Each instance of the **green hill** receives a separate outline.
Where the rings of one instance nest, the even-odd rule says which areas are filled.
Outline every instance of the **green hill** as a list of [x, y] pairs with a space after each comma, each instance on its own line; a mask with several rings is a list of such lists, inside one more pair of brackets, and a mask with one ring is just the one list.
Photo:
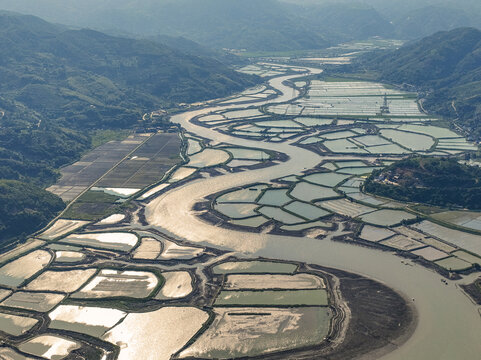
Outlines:
[[467, 130], [470, 137], [477, 139], [481, 138], [481, 31], [473, 28], [461, 28], [446, 32], [440, 32], [392, 52], [372, 54], [360, 58], [355, 66], [355, 71], [362, 69], [377, 73], [378, 80], [399, 84], [413, 85], [425, 95], [424, 107], [431, 111], [453, 119]]
[[456, 159], [416, 158], [410, 158], [398, 162], [382, 170], [374, 172], [365, 183], [365, 190], [370, 193], [403, 201], [424, 203], [437, 206], [456, 206], [473, 210], [481, 210], [481, 167], [462, 165]]
[[373, 8], [356, 4], [308, 4], [294, 5], [275, 0], [146, 0], [140, 2], [133, 2], [129, 0], [104, 1], [42, 0], [41, 5], [35, 0], [0, 0], [0, 8], [36, 15], [54, 22], [112, 32], [127, 33], [145, 37], [168, 35], [176, 37], [181, 36], [200, 43], [211, 48], [245, 49], [251, 51], [286, 51], [324, 48], [340, 41], [349, 41], [355, 39], [364, 39], [375, 35], [388, 36], [392, 34], [392, 25]]
[[[36, 186], [44, 187], [56, 181], [59, 167], [71, 163], [92, 146], [91, 132], [97, 129], [122, 129], [132, 127], [144, 113], [163, 107], [170, 107], [179, 102], [191, 102], [225, 96], [260, 82], [257, 77], [240, 74], [207, 54], [196, 56], [193, 51], [188, 54], [165, 45], [153, 42], [109, 36], [92, 30], [73, 30], [46, 22], [38, 18], [0, 12], [0, 180], [22, 181], [1, 190], [14, 192], [21, 187], [36, 200], [35, 209], [42, 208], [42, 203], [46, 206], [45, 217], [31, 222], [36, 226], [44, 222], [55, 212], [47, 210], [52, 199], [40, 193]], [[12, 235], [14, 226], [4, 220], [7, 225], [0, 225], [0, 238]], [[0, 207], [4, 209], [11, 207], [11, 198], [6, 195], [0, 199]], [[17, 235], [31, 228], [19, 227]]]
[[52, 169], [70, 162], [90, 147], [89, 130], [100, 128], [124, 128], [135, 124], [143, 113], [178, 102], [191, 102], [224, 96], [259, 82], [257, 78], [238, 73], [216, 60], [207, 56], [200, 57], [184, 53], [153, 42], [114, 37], [90, 30], [70, 30], [60, 26], [50, 24], [38, 18], [8, 14], [0, 14], [0, 99], [0, 159], [1, 177], [16, 180], [30, 179], [40, 185], [52, 182], [56, 175]]
[[6, 245], [13, 239], [23, 238], [43, 227], [65, 207], [61, 199], [54, 195], [38, 187], [16, 181], [0, 180], [0, 248]]

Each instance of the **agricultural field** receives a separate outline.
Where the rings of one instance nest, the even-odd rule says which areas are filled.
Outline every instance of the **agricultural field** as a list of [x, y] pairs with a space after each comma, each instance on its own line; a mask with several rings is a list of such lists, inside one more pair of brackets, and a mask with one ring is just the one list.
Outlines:
[[122, 141], [112, 141], [100, 146], [87, 154], [79, 161], [61, 170], [62, 178], [54, 185], [47, 189], [59, 196], [65, 201], [71, 201], [93, 184], [123, 159], [127, 156], [143, 143], [151, 135], [143, 134], [133, 135]]
[[328, 334], [330, 314], [328, 309], [312, 307], [277, 309], [257, 307], [252, 308], [246, 307], [234, 308], [215, 308], [215, 320], [209, 329], [190, 347], [179, 354], [181, 358], [223, 359], [235, 357], [258, 356], [264, 354], [268, 348], [272, 352], [319, 344], [318, 343]]
[[317, 345], [326, 336], [330, 328], [331, 314], [325, 280], [316, 274], [297, 273], [295, 264], [264, 261], [229, 261], [213, 266], [212, 271], [225, 277], [222, 290], [217, 296], [213, 305], [215, 317], [213, 323], [191, 346], [180, 353], [180, 358], [187, 358], [192, 356], [209, 359], [254, 356], [273, 351], [287, 350], [301, 346]]
[[[269, 101], [283, 94], [270, 83], [212, 103], [213, 109], [195, 109], [190, 120], [192, 128], [175, 133], [135, 134], [123, 141], [108, 143], [86, 155], [81, 161], [64, 169], [61, 181], [50, 189], [69, 201], [82, 194], [61, 217], [13, 251], [0, 256], [0, 358], [42, 358], [47, 359], [82, 358], [95, 360], [138, 359], [221, 359], [244, 358], [279, 353], [294, 357], [300, 349], [315, 359], [317, 351], [345, 330], [359, 337], [356, 344], [379, 340], [375, 349], [396, 341], [398, 335], [389, 338], [382, 327], [382, 340], [361, 338], [388, 323], [409, 325], [410, 320], [378, 305], [383, 301], [394, 301], [396, 295], [381, 297], [391, 289], [366, 278], [359, 282], [357, 276], [320, 267], [320, 263], [297, 262], [256, 255], [269, 240], [293, 241], [293, 257], [300, 253], [295, 237], [305, 237], [315, 245], [344, 248], [353, 242], [405, 255], [446, 275], [479, 270], [481, 235], [476, 232], [481, 215], [475, 212], [425, 208], [364, 193], [363, 184], [370, 174], [409, 154], [436, 156], [463, 154], [476, 150], [476, 146], [419, 109], [414, 95], [373, 83], [310, 80], [305, 78], [295, 82], [294, 96], [303, 88], [307, 96], [271, 105]], [[241, 71], [268, 78], [305, 71], [301, 68], [261, 64], [244, 67]], [[157, 201], [167, 201], [158, 218], [180, 217], [171, 226], [153, 221], [150, 206]], [[201, 230], [207, 228], [231, 232], [205, 239]], [[241, 251], [230, 243], [236, 237], [246, 244]], [[304, 166], [303, 157], [318, 160], [313, 166]], [[205, 137], [210, 133], [223, 134], [221, 140]], [[169, 195], [177, 194], [176, 203], [168, 203]], [[344, 322], [345, 312], [354, 314], [349, 322]], [[195, 193], [208, 182], [208, 191]], [[189, 132], [197, 126], [206, 131]], [[199, 235], [190, 221], [199, 226]]]
[[[85, 335], [105, 341], [118, 349], [118, 359], [170, 359], [174, 353], [180, 358], [194, 354], [209, 358], [228, 354], [239, 356], [259, 354], [321, 344], [330, 331], [332, 313], [328, 286], [324, 277], [318, 273], [298, 272], [298, 263], [232, 259], [211, 265], [215, 257], [207, 249], [186, 244], [157, 233], [146, 231], [120, 232], [93, 232], [84, 230], [80, 233], [59, 235], [59, 239], [9, 262], [2, 266], [0, 271], [13, 277], [6, 286], [25, 284], [20, 288], [0, 289], [0, 322], [3, 332], [15, 336], [27, 336], [21, 342], [0, 348], [0, 356], [17, 358], [17, 351], [34, 356], [50, 359], [61, 359], [77, 352], [90, 353], [93, 359], [97, 358], [92, 351], [101, 343], [86, 345]], [[211, 273], [223, 277], [225, 281], [216, 280], [209, 285], [221, 290], [214, 298], [211, 294], [212, 308], [209, 313], [204, 309], [183, 303], [184, 299], [197, 299], [194, 294], [206, 287], [206, 282], [211, 280]], [[128, 270], [97, 268], [90, 258], [108, 257], [110, 262], [122, 264], [127, 253], [130, 264], [147, 261], [141, 266], [147, 270]], [[49, 315], [48, 327], [38, 335], [35, 330], [39, 321], [37, 317], [11, 314], [17, 310]], [[241, 330], [250, 345], [239, 347], [239, 342], [229, 340], [227, 348], [222, 346], [225, 339], [237, 337]], [[165, 261], [172, 261], [191, 270], [161, 271]], [[130, 309], [130, 304], [138, 308], [147, 298], [150, 303], [149, 310], [140, 312]], [[258, 333], [265, 333], [271, 347], [267, 348], [259, 340]], [[166, 344], [160, 349], [149, 345], [157, 341]], [[49, 233], [55, 234], [59, 227], [55, 222]], [[205, 277], [198, 278], [197, 271], [204, 268]], [[202, 260], [198, 257], [209, 252], [207, 260]], [[273, 329], [282, 330], [282, 336], [276, 334]], [[89, 229], [103, 225], [91, 225]], [[207, 338], [210, 346], [204, 346]], [[68, 269], [62, 266], [69, 263]]]
[[81, 245], [113, 250], [128, 251], [132, 249], [136, 245], [138, 241], [138, 237], [134, 234], [130, 233], [125, 233], [116, 232], [112, 233], [101, 233], [79, 234], [72, 234], [61, 240], [63, 242], [66, 244], [75, 245]]
[[258, 76], [267, 78], [282, 75], [289, 73], [303, 72], [304, 70], [303, 68], [280, 66], [275, 64], [261, 63], [262, 64], [248, 65], [237, 70], [240, 72], [246, 74], [258, 75]]
[[354, 116], [377, 117], [387, 114], [393, 117], [423, 117], [423, 114], [414, 100], [413, 97], [406, 93], [387, 88], [380, 84], [369, 82], [351, 82], [345, 81], [331, 82], [312, 80], [306, 97], [288, 105], [278, 105], [268, 109], [269, 112], [281, 115], [297, 115], [346, 116]]
[[[211, 203], [212, 221], [230, 227], [260, 231], [274, 228], [273, 232], [308, 233], [316, 229], [322, 237], [339, 216], [364, 224], [360, 239], [399, 251], [409, 252], [429, 262], [441, 261], [457, 249], [466, 249], [470, 254], [481, 255], [478, 247], [480, 235], [459, 234], [455, 240], [447, 227], [444, 233], [424, 231], [427, 236], [416, 238], [391, 229], [403, 224], [421, 224], [430, 216], [447, 224], [473, 230], [480, 230], [479, 222], [480, 214], [467, 212], [421, 213], [405, 204], [363, 193], [363, 182], [371, 173], [409, 155], [450, 156], [477, 151], [479, 147], [451, 129], [446, 128], [436, 117], [425, 114], [416, 101], [416, 94], [408, 93], [378, 83], [340, 80], [312, 80], [298, 83], [300, 87], [308, 87], [306, 96], [287, 103], [234, 110], [220, 110], [194, 118], [192, 122], [228, 135], [263, 142], [284, 142], [310, 150], [322, 156], [339, 156], [337, 161], [323, 161], [316, 169], [278, 179], [273, 183], [254, 184], [219, 194]], [[477, 263], [471, 258], [469, 264]]]
[[146, 298], [152, 293], [159, 283], [159, 279], [154, 273], [139, 271], [124, 271], [105, 269], [100, 272], [82, 288], [71, 296], [72, 298], [83, 299], [90, 299], [123, 297], [136, 298]]
[[155, 183], [159, 182], [167, 171], [180, 161], [180, 157], [181, 139], [177, 133], [158, 133], [151, 137], [107, 174], [96, 184], [97, 187], [104, 188], [113, 188], [130, 189], [139, 191], [145, 187]]

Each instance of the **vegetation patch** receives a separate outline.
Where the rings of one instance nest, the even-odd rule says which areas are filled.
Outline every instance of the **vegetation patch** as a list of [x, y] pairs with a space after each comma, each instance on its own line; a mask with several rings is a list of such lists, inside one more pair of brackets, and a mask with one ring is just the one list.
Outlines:
[[[60, 198], [32, 184], [11, 180], [0, 180], [0, 250], [17, 238], [24, 240], [28, 235], [40, 229], [46, 225], [66, 206]], [[0, 173], [2, 172], [0, 165]]]
[[380, 171], [375, 171], [365, 183], [365, 190], [370, 193], [403, 201], [425, 203], [436, 206], [458, 206], [475, 210], [481, 210], [481, 168], [460, 164], [456, 159], [444, 158], [412, 158], [402, 160]]

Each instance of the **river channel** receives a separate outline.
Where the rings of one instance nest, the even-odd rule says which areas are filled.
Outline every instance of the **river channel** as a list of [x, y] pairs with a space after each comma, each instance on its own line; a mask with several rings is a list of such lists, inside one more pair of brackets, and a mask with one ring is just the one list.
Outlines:
[[[383, 283], [403, 294], [414, 303], [418, 313], [418, 324], [413, 336], [394, 351], [380, 358], [387, 360], [450, 360], [479, 359], [481, 355], [481, 323], [480, 310], [463, 294], [454, 281], [444, 284], [438, 274], [421, 266], [402, 259], [390, 253], [332, 241], [328, 239], [323, 240], [238, 231], [217, 227], [200, 220], [192, 208], [195, 203], [216, 192], [256, 182], [268, 182], [273, 179], [301, 172], [314, 167], [326, 158], [307, 150], [292, 145], [292, 141], [284, 143], [270, 143], [237, 138], [189, 122], [196, 116], [218, 110], [262, 105], [266, 103], [282, 103], [297, 97], [299, 93], [283, 83], [302, 75], [276, 77], [270, 80], [269, 84], [283, 94], [273, 100], [244, 105], [234, 105], [205, 108], [176, 115], [170, 120], [181, 125], [186, 131], [211, 140], [215, 143], [223, 142], [240, 146], [262, 148], [287, 154], [289, 160], [267, 168], [199, 179], [173, 189], [152, 200], [146, 207], [147, 221], [152, 225], [188, 241], [233, 251], [246, 256], [262, 256], [274, 259], [292, 260], [336, 268], [360, 274]], [[322, 72], [317, 69], [309, 69], [311, 74]], [[338, 156], [334, 158], [357, 158], [354, 156]]]

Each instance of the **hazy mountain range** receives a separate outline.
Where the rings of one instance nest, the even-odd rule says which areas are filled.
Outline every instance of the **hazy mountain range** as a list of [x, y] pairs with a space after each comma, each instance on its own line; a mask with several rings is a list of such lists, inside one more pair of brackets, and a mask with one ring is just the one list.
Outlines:
[[481, 5], [472, 0], [448, 1], [437, 0], [405, 1], [366, 0], [360, 1], [287, 0], [288, 2], [272, 0], [146, 0], [139, 2], [128, 0], [81, 1], [71, 0], [0, 0], [0, 8], [39, 16], [53, 22], [85, 27], [121, 34], [130, 34], [140, 36], [156, 36], [161, 35], [182, 36], [212, 48], [229, 48], [253, 50], [292, 50], [321, 48], [344, 41], [364, 39], [371, 36], [394, 37], [406, 39], [420, 38], [440, 30], [448, 30], [462, 26], [478, 26], [481, 22]]

